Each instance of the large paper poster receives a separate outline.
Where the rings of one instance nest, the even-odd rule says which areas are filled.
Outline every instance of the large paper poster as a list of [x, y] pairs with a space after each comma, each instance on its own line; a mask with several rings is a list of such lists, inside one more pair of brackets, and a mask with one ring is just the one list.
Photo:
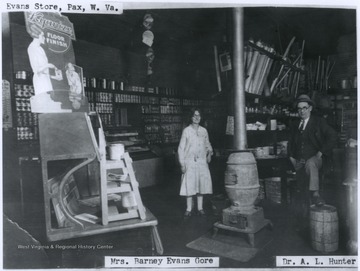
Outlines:
[[34, 39], [29, 45], [27, 50], [33, 74], [33, 80], [35, 95], [31, 100], [32, 112], [60, 112], [87, 111], [88, 107], [84, 94], [84, 90], [82, 76], [82, 68], [75, 65], [75, 58], [71, 40], [75, 40], [75, 34], [73, 25], [68, 18], [57, 13], [37, 12], [25, 12], [25, 19], [27, 32]]

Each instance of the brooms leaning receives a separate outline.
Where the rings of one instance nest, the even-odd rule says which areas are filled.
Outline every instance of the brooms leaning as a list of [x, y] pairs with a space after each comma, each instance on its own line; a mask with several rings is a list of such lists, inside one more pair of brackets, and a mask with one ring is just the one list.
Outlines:
[[245, 68], [246, 76], [245, 85], [245, 89], [248, 93], [252, 93], [260, 95], [262, 94], [264, 87], [272, 65], [273, 61], [273, 56], [275, 56], [275, 50], [271, 47], [264, 45], [260, 40], [256, 44], [250, 39], [247, 48], [246, 46], [245, 55]]

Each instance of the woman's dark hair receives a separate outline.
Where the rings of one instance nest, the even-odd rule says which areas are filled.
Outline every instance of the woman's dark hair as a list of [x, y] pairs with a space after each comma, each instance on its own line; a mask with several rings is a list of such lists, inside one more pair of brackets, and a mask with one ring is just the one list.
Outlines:
[[192, 123], [192, 117], [194, 116], [195, 112], [195, 110], [196, 112], [197, 110], [202, 118], [202, 112], [199, 108], [193, 107], [195, 108], [191, 108], [189, 112], [189, 116], [188, 117], [189, 123]]

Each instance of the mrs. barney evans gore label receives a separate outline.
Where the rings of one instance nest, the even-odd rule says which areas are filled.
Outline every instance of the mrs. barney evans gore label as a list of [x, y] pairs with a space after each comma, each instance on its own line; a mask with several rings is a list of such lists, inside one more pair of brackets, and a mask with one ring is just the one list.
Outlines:
[[122, 268], [191, 268], [214, 267], [219, 267], [219, 257], [174, 257], [170, 256], [164, 257], [127, 257], [105, 256], [105, 267]]

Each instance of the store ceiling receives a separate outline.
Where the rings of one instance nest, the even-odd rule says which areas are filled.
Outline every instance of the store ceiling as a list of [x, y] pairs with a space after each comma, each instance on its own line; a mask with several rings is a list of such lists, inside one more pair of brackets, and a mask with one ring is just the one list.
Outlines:
[[[65, 14], [74, 25], [77, 39], [84, 40], [116, 48], [132, 47], [141, 42], [142, 32], [143, 32], [142, 23], [143, 16], [148, 12], [154, 17], [154, 24], [152, 30], [155, 37], [153, 46], [159, 52], [171, 51], [176, 54], [176, 50], [189, 50], [201, 54], [203, 46], [211, 44], [211, 46], [222, 42], [224, 37], [231, 38], [231, 13], [231, 8], [204, 8], [150, 9], [125, 10], [122, 15]], [[286, 46], [294, 35], [300, 44], [305, 39], [305, 56], [312, 57], [319, 55], [326, 55], [335, 54], [339, 37], [356, 32], [356, 9], [316, 8], [298, 8], [254, 7], [252, 8], [244, 8], [244, 39], [252, 38], [256, 41], [261, 40], [273, 46], [280, 53], [285, 50]], [[23, 24], [23, 15], [17, 13], [12, 16], [12, 21]]]

